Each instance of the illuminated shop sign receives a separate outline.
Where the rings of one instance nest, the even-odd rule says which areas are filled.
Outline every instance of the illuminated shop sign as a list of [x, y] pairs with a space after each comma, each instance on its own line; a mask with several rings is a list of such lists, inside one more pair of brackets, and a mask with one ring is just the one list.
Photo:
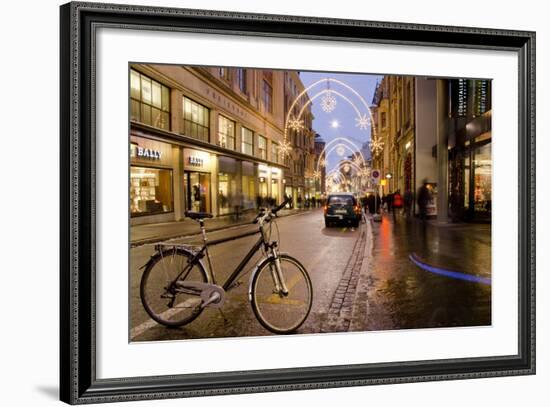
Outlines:
[[188, 170], [192, 170], [201, 171], [205, 172], [210, 170], [210, 163], [211, 157], [209, 153], [203, 151], [191, 149], [184, 149], [184, 167]]
[[189, 156], [188, 159], [188, 164], [191, 166], [201, 167], [204, 165], [204, 161], [202, 158], [194, 156]]
[[147, 148], [142, 148], [144, 147], [137, 146], [136, 149], [136, 156], [142, 158], [147, 158], [156, 160], [160, 160], [162, 156], [162, 152], [160, 150], [156, 150]]

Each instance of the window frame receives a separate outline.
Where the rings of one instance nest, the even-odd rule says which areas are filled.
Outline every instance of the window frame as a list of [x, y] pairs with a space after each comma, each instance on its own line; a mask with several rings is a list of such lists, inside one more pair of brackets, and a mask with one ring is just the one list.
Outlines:
[[[210, 142], [210, 123], [211, 113], [210, 108], [185, 95], [182, 95], [182, 117], [180, 129], [180, 134], [194, 139], [203, 141]], [[204, 115], [206, 112], [206, 126], [201, 123], [186, 119], [186, 111], [185, 107], [186, 103], [186, 100], [190, 101], [191, 105], [196, 104], [199, 110], [197, 114], [200, 116], [200, 111], [202, 110]], [[185, 131], [186, 127], [186, 123], [190, 123], [190, 127], [197, 126], [197, 136], [193, 135], [192, 131], [188, 133]], [[206, 137], [204, 138], [198, 137], [198, 129], [201, 128], [203, 132], [206, 130]], [[191, 117], [193, 112], [190, 112]]]
[[[267, 144], [267, 138], [264, 136], [260, 134], [258, 134], [258, 145], [257, 143], [258, 149], [258, 157], [262, 159], [267, 160], [267, 155], [268, 149]], [[264, 143], [264, 147], [266, 147], [262, 149], [261, 146], [261, 141], [265, 142]]]
[[[236, 122], [221, 114], [218, 114], [218, 130], [217, 145], [232, 151], [236, 151]], [[233, 124], [233, 130], [232, 141], [233, 139], [232, 147], [224, 146], [222, 145], [220, 137], [222, 136], [220, 123], [223, 119]], [[223, 134], [226, 138], [227, 140], [227, 134]]]
[[[262, 92], [262, 100], [264, 107], [265, 112], [272, 114], [273, 112], [273, 88], [271, 84], [264, 78], [263, 77]], [[266, 90], [270, 90], [267, 93]]]
[[[251, 155], [249, 156], [254, 156], [254, 131], [246, 127], [242, 126], [241, 129], [241, 152], [244, 154]], [[244, 135], [246, 132], [250, 132], [250, 143], [245, 142], [245, 138]], [[245, 151], [245, 145], [250, 146], [251, 150], [251, 152], [249, 153]]]
[[[130, 107], [130, 119], [149, 126], [170, 131], [171, 129], [171, 88], [131, 67], [130, 69], [130, 89], [129, 93]], [[143, 96], [143, 77], [150, 82], [151, 88], [150, 101], [144, 101]], [[139, 99], [133, 95], [132, 78], [133, 74], [137, 74], [139, 83]], [[158, 110], [160, 115], [156, 116], [162, 119], [166, 116], [166, 126], [160, 126], [154, 123], [153, 122], [153, 114], [154, 110]], [[160, 86], [160, 108], [156, 105], [154, 103], [153, 91], [154, 85]], [[149, 120], [147, 121], [143, 120], [143, 108], [149, 108]], [[134, 103], [137, 104], [138, 108], [139, 117], [134, 120]], [[163, 102], [165, 91], [167, 92], [166, 101], [166, 106]]]

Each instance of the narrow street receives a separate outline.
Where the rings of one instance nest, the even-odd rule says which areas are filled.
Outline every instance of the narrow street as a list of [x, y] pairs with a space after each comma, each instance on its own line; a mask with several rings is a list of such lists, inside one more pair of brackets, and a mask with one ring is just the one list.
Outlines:
[[[381, 222], [373, 222], [371, 217], [357, 229], [348, 227], [325, 228], [322, 210], [317, 209], [278, 219], [281, 249], [302, 261], [311, 276], [314, 291], [313, 304], [309, 317], [296, 333], [301, 334], [307, 333], [384, 330], [419, 328], [480, 326], [491, 324], [491, 287], [490, 283], [491, 251], [490, 224], [437, 224], [384, 214]], [[152, 321], [144, 310], [139, 297], [140, 268], [154, 251], [154, 244], [145, 244], [131, 249], [131, 288], [130, 337], [132, 341], [172, 340], [198, 338], [272, 335], [256, 320], [248, 300], [247, 292], [251, 269], [261, 257], [258, 253], [250, 263], [246, 273], [239, 280], [241, 284], [228, 292], [225, 303], [221, 310], [208, 307], [193, 323], [177, 328], [167, 328]], [[258, 237], [254, 235], [210, 247], [210, 251], [218, 285], [222, 285]], [[209, 239], [236, 236], [256, 229], [256, 225], [244, 225], [209, 233]], [[170, 243], [199, 243], [198, 236], [169, 240]], [[271, 236], [276, 239], [277, 228], [273, 227]], [[483, 282], [469, 281], [473, 278]]]

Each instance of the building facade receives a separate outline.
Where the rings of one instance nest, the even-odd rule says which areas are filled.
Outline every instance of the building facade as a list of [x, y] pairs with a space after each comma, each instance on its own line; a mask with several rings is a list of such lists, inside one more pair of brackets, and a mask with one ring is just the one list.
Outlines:
[[301, 206], [301, 202], [308, 198], [315, 196], [315, 181], [314, 177], [315, 161], [315, 154], [314, 147], [315, 133], [312, 127], [313, 117], [310, 100], [308, 94], [303, 92], [305, 88], [299, 76], [299, 72], [295, 71], [285, 71], [283, 75], [284, 83], [284, 116], [293, 119], [297, 119], [301, 111], [302, 128], [298, 129], [287, 129], [287, 137], [291, 147], [290, 154], [285, 157], [285, 165], [289, 168], [284, 177], [285, 187], [285, 195], [292, 198], [294, 207]]
[[373, 116], [373, 132], [383, 143], [382, 151], [372, 155], [373, 167], [380, 170], [382, 178], [381, 193], [385, 194], [399, 190], [403, 193], [408, 190], [412, 191], [414, 187], [414, 181], [415, 175], [414, 171], [415, 117], [415, 78], [408, 76], [385, 76], [376, 88], [371, 109]]
[[428, 207], [428, 214], [443, 222], [451, 220], [490, 220], [492, 202], [491, 105], [491, 82], [487, 80], [455, 79], [451, 80], [419, 77], [387, 76], [378, 84], [373, 101], [374, 128], [384, 143], [382, 151], [373, 156], [373, 168], [380, 168], [383, 174], [388, 175], [385, 186], [381, 187], [381, 193], [393, 192], [398, 189], [402, 192], [409, 190], [415, 195], [422, 185], [427, 185], [433, 198]]
[[324, 152], [326, 143], [320, 134], [316, 134], [314, 140], [314, 169], [319, 172], [318, 176], [315, 180], [315, 191], [314, 195], [316, 199], [319, 199], [326, 195], [326, 165], [321, 165], [321, 161], [325, 159]]
[[192, 67], [169, 65], [150, 65], [134, 64], [130, 70], [130, 206], [131, 224], [153, 223], [183, 219], [186, 210], [211, 212], [216, 216], [234, 215], [268, 203], [281, 202], [284, 194], [284, 181], [289, 171], [280, 151], [284, 128], [284, 71], [215, 67]]

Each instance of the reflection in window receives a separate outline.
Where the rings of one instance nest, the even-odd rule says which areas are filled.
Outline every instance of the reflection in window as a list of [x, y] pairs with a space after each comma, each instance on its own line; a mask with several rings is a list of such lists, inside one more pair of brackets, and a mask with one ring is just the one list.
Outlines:
[[265, 137], [259, 135], [258, 138], [258, 156], [263, 159], [267, 159], [267, 141]]
[[169, 88], [150, 78], [134, 70], [130, 70], [130, 114], [131, 120], [137, 121], [152, 126], [169, 130], [169, 117], [170, 107], [169, 98], [170, 93]]
[[171, 212], [173, 207], [172, 190], [172, 170], [132, 166], [130, 176], [130, 208], [131, 216], [147, 215]]
[[491, 148], [491, 142], [475, 149], [474, 168], [474, 207], [476, 212], [491, 212], [492, 200], [492, 171]]
[[266, 112], [272, 113], [272, 97], [273, 99], [272, 93], [273, 93], [271, 85], [264, 78], [263, 85], [263, 100], [264, 108]]
[[218, 126], [218, 145], [231, 150], [235, 150], [235, 122], [228, 119], [223, 116], [219, 115]]
[[236, 71], [236, 76], [237, 84], [239, 89], [242, 93], [246, 93], [246, 70], [242, 68], [237, 68]]
[[183, 99], [183, 119], [181, 132], [186, 136], [205, 141], [209, 141], [209, 110], [204, 106], [184, 96]]
[[271, 144], [271, 161], [275, 162], [279, 162], [279, 147], [277, 143], [273, 142]]
[[241, 146], [241, 152], [245, 154], [252, 155], [253, 155], [254, 146], [253, 145], [253, 132], [250, 130], [242, 126], [241, 131], [241, 137], [242, 141]]

